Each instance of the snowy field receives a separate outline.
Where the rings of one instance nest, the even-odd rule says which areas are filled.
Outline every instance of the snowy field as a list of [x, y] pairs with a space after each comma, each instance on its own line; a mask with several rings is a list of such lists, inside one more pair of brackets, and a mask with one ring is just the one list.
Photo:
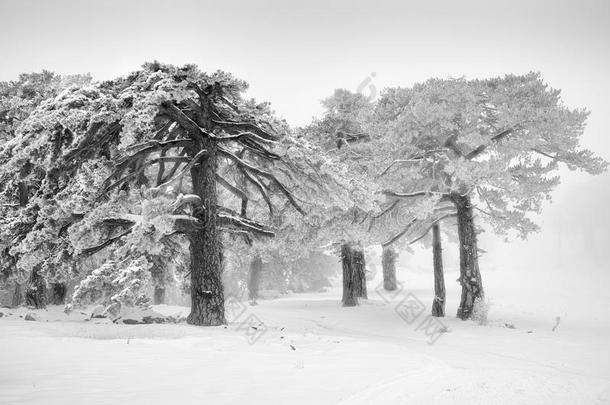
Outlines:
[[[342, 308], [339, 303], [340, 289], [336, 288], [324, 293], [291, 295], [272, 300], [261, 300], [258, 306], [243, 306], [245, 312], [226, 327], [202, 328], [183, 324], [119, 325], [100, 319], [85, 320], [87, 316], [78, 312], [66, 316], [59, 306], [36, 312], [39, 321], [25, 321], [22, 317], [30, 310], [1, 308], [4, 315], [0, 320], [0, 404], [233, 404], [237, 403], [326, 404], [610, 404], [610, 330], [607, 319], [598, 318], [593, 309], [583, 316], [587, 303], [572, 303], [562, 295], [555, 298], [565, 306], [553, 308], [553, 297], [533, 306], [537, 298], [531, 296], [521, 303], [511, 300], [516, 288], [502, 271], [484, 273], [488, 294], [494, 297], [487, 325], [460, 321], [453, 318], [458, 294], [455, 271], [446, 273], [448, 292], [448, 317], [442, 320], [448, 329], [431, 345], [424, 330], [416, 328], [429, 311], [431, 275], [420, 271], [403, 274], [404, 290], [394, 300], [384, 301], [375, 290], [379, 277], [369, 282], [369, 300], [355, 308]], [[426, 305], [425, 314], [410, 324], [398, 315], [395, 307], [409, 291]], [[167, 314], [189, 313], [187, 307], [156, 306], [155, 310]], [[264, 324], [253, 324], [262, 335], [240, 322], [255, 315]], [[607, 304], [603, 299], [596, 303], [593, 292], [590, 303], [601, 315]], [[557, 316], [562, 316], [559, 325], [553, 332]]]

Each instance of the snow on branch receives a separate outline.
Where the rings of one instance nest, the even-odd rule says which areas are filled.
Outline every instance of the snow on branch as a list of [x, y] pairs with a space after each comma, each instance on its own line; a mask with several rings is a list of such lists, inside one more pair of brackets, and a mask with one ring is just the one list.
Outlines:
[[395, 160], [382, 171], [377, 177], [380, 177], [384, 175], [395, 165], [401, 163], [420, 163], [423, 159], [423, 157], [417, 157], [419, 158], [405, 159], [399, 159]]
[[397, 206], [400, 200], [396, 198], [389, 206], [384, 209], [379, 213], [371, 217], [371, 220], [369, 224], [368, 231], [370, 232], [373, 226], [377, 219], [378, 219], [390, 212]]
[[276, 233], [264, 225], [252, 220], [242, 217], [240, 217], [224, 213], [220, 213], [218, 214], [220, 225], [227, 226], [232, 226], [236, 228], [252, 232], [261, 236], [270, 237], [274, 237]]
[[61, 237], [67, 231], [69, 227], [85, 218], [85, 214], [81, 213], [72, 213], [70, 217], [66, 219], [66, 222], [60, 228], [58, 232], [58, 237]]
[[266, 131], [257, 125], [253, 123], [249, 122], [237, 122], [218, 120], [213, 120], [211, 121], [219, 127], [219, 128], [228, 133], [240, 132], [249, 131], [254, 133], [267, 141], [271, 141], [274, 142], [278, 140], [277, 136]]
[[203, 228], [203, 224], [196, 218], [189, 215], [181, 215], [175, 214], [169, 216], [174, 222], [175, 233], [186, 234], [191, 234], [195, 232], [199, 231]]
[[405, 193], [392, 191], [390, 190], [384, 190], [380, 192], [382, 193], [389, 196], [401, 198], [411, 198], [415, 197], [431, 195], [433, 193], [432, 192], [424, 190], [425, 191], [420, 191]]
[[115, 236], [108, 239], [102, 243], [98, 245], [92, 247], [86, 248], [81, 251], [81, 254], [87, 256], [94, 254], [102, 250], [108, 246], [119, 240], [123, 237], [131, 233], [135, 224], [135, 222], [133, 225], [119, 234]]
[[185, 175], [185, 174], [207, 154], [207, 149], [203, 149], [198, 152], [178, 174], [161, 184], [151, 189], [152, 190], [159, 190]]
[[189, 132], [190, 135], [195, 137], [202, 141], [205, 137], [212, 138], [215, 136], [207, 132], [196, 123], [174, 104], [169, 102], [163, 102], [160, 107], [160, 111], [175, 121], [184, 129]]
[[187, 194], [185, 195], [181, 193], [178, 196], [176, 200], [171, 204], [171, 209], [172, 207], [174, 213], [178, 211], [181, 208], [186, 205], [190, 205], [196, 208], [203, 209], [203, 202], [199, 196], [195, 194]]
[[303, 215], [305, 215], [304, 211], [298, 204], [295, 200], [292, 195], [280, 181], [273, 175], [263, 170], [253, 166], [241, 159], [234, 154], [224, 148], [218, 147], [218, 152], [231, 160], [236, 163], [239, 167], [252, 173], [266, 178], [272, 181], [280, 190], [296, 210]]
[[541, 150], [536, 148], [531, 148], [532, 151], [549, 158], [553, 160], [555, 160], [559, 158], [557, 157], [542, 151]]
[[243, 169], [242, 172], [244, 177], [256, 187], [259, 191], [266, 203], [269, 209], [270, 214], [273, 215], [274, 209], [273, 205], [270, 199], [266, 190], [266, 187], [262, 181], [255, 176], [251, 175]]
[[252, 233], [242, 229], [237, 229], [229, 227], [220, 226], [219, 228], [223, 231], [231, 233], [242, 237], [248, 246], [251, 246], [253, 241], [252, 240]]
[[447, 218], [452, 217], [456, 217], [458, 213], [448, 213], [438, 218], [429, 224], [429, 225], [421, 235], [415, 239], [409, 242], [409, 245], [413, 244], [425, 237], [431, 228], [437, 223]]
[[247, 138], [243, 138], [240, 142], [240, 144], [253, 153], [268, 159], [273, 160], [277, 160], [281, 159], [281, 156], [265, 148], [258, 143]]
[[382, 246], [385, 247], [389, 246], [409, 231], [409, 230], [417, 221], [416, 217], [408, 223], [404, 229], [386, 241], [382, 243]]
[[233, 194], [240, 199], [248, 199], [248, 195], [247, 193], [236, 186], [235, 186], [218, 174], [216, 176], [216, 181]]
[[492, 143], [497, 142], [501, 140], [514, 132], [514, 128], [510, 128], [502, 131], [498, 133], [491, 138], [489, 143], [481, 145], [476, 148], [465, 156], [466, 159], [470, 160], [478, 156], [489, 147]]
[[[134, 227], [141, 221], [141, 217], [138, 215], [129, 215], [129, 214], [122, 217], [114, 217], [102, 219], [101, 224], [111, 229], [117, 227], [126, 229], [116, 236], [110, 238], [98, 245], [80, 250], [82, 255], [87, 256], [94, 254], [109, 246], [123, 237], [131, 233]], [[78, 214], [74, 220], [78, 220], [82, 219]]]
[[236, 134], [232, 134], [220, 137], [216, 137], [218, 141], [237, 141], [248, 138], [257, 141], [267, 143], [275, 143], [275, 141], [261, 137], [253, 132], [249, 131], [244, 131]]

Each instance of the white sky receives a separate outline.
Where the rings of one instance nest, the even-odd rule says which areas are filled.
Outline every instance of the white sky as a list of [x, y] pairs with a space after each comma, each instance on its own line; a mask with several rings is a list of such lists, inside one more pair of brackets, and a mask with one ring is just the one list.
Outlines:
[[[173, 64], [196, 63], [205, 70], [225, 69], [251, 83], [250, 94], [258, 99], [271, 101], [276, 111], [293, 125], [302, 125], [321, 112], [319, 101], [338, 87], [354, 90], [374, 71], [373, 84], [379, 89], [388, 86], [408, 86], [431, 77], [463, 76], [473, 78], [538, 70], [551, 86], [562, 89], [565, 103], [571, 107], [586, 107], [592, 110], [583, 144], [610, 160], [608, 131], [610, 118], [608, 73], [610, 69], [610, 2], [606, 1], [390, 1], [218, 1], [65, 1], [0, 0], [0, 80], [12, 80], [20, 73], [46, 69], [62, 73], [91, 73], [95, 79], [108, 79], [137, 69], [143, 62], [155, 59]], [[555, 194], [554, 204], [539, 218], [544, 230], [525, 244], [502, 245], [484, 235], [481, 247], [491, 251], [486, 260], [529, 270], [573, 272], [589, 278], [595, 269], [609, 280], [610, 238], [610, 177], [569, 174]]]

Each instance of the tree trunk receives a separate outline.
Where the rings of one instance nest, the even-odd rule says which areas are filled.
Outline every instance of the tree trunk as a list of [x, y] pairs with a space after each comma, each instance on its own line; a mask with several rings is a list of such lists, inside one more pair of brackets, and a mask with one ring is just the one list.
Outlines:
[[385, 290], [392, 291], [397, 290], [396, 275], [396, 269], [395, 265], [396, 257], [398, 256], [394, 248], [389, 246], [383, 248], [382, 253], [383, 286]]
[[453, 194], [452, 199], [457, 209], [458, 219], [458, 232], [460, 247], [460, 276], [459, 281], [462, 287], [462, 291], [460, 303], [457, 313], [457, 317], [464, 320], [469, 319], [472, 314], [475, 302], [484, 296], [481, 277], [479, 269], [478, 260], [477, 238], [474, 224], [473, 213], [470, 197], [467, 195]]
[[341, 247], [341, 254], [343, 274], [343, 295], [342, 300], [343, 306], [354, 306], [358, 305], [356, 290], [357, 289], [355, 271], [353, 263], [353, 251], [351, 247], [348, 243], [344, 243]]
[[18, 186], [19, 192], [19, 205], [22, 207], [26, 206], [28, 202], [29, 198], [28, 193], [28, 187], [27, 183], [23, 182], [20, 182]]
[[38, 309], [45, 308], [46, 306], [46, 283], [44, 279], [40, 273], [38, 267], [35, 267], [31, 272], [30, 277], [26, 285], [25, 294], [25, 302], [27, 306], [32, 306]]
[[250, 266], [250, 271], [248, 283], [249, 300], [255, 303], [258, 298], [260, 279], [263, 265], [261, 257], [257, 255], [252, 260]]
[[191, 312], [187, 318], [187, 322], [194, 325], [211, 326], [226, 324], [224, 309], [224, 295], [221, 277], [222, 273], [222, 248], [217, 220], [217, 194], [216, 185], [217, 155], [216, 144], [210, 139], [204, 138], [202, 147], [208, 151], [206, 156], [202, 158], [199, 165], [192, 166], [191, 173], [194, 193], [200, 197], [203, 202], [204, 209], [196, 214], [203, 224], [203, 228], [190, 234], [191, 306]]
[[65, 299], [67, 291], [67, 286], [63, 283], [56, 282], [51, 284], [52, 290], [52, 296], [51, 300], [54, 305], [61, 305], [65, 303]]
[[359, 249], [353, 249], [353, 256], [352, 254], [354, 272], [355, 276], [356, 296], [360, 298], [368, 299], [367, 293], [366, 278], [366, 265], [364, 255], [364, 250], [357, 248]]
[[432, 245], [433, 249], [434, 282], [434, 289], [435, 295], [432, 307], [432, 316], [439, 317], [445, 317], [445, 287], [442, 257], [442, 249], [440, 229], [440, 225], [436, 222], [432, 228], [433, 241]]
[[162, 286], [158, 285], [154, 287], [153, 302], [156, 305], [164, 304], [165, 302], [165, 288]]
[[11, 306], [14, 307], [18, 307], [22, 305], [24, 301], [24, 291], [23, 284], [19, 283], [15, 283], [15, 287], [14, 292], [12, 299]]

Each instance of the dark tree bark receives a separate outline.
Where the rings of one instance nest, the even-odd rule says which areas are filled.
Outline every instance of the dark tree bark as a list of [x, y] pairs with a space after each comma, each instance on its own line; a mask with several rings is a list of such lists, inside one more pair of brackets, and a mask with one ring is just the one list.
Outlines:
[[355, 278], [356, 296], [360, 298], [368, 299], [367, 293], [366, 278], [366, 265], [364, 255], [364, 251], [358, 248], [354, 248], [352, 257], [353, 261], [353, 265]]
[[259, 297], [259, 287], [262, 269], [263, 263], [261, 257], [257, 255], [252, 260], [250, 266], [250, 271], [248, 283], [249, 301], [250, 299], [254, 304]]
[[472, 314], [475, 301], [483, 298], [484, 294], [478, 262], [477, 236], [474, 224], [473, 211], [469, 195], [452, 194], [451, 198], [457, 209], [458, 227], [458, 232], [460, 247], [460, 276], [459, 281], [462, 287], [461, 299], [457, 313], [457, 317], [464, 320], [469, 319]]
[[46, 306], [46, 283], [44, 279], [40, 273], [38, 267], [35, 267], [31, 272], [30, 277], [26, 285], [25, 294], [25, 302], [27, 306], [32, 306], [38, 309], [45, 308]]
[[65, 299], [67, 291], [67, 286], [63, 283], [57, 282], [51, 284], [51, 290], [52, 294], [51, 301], [54, 305], [61, 305], [65, 303]]
[[[26, 289], [22, 283], [15, 283], [15, 290], [12, 299], [12, 306], [17, 307], [21, 306], [25, 300], [25, 291]], [[28, 202], [28, 188], [26, 183], [22, 181], [18, 184], [19, 192], [19, 205], [22, 207], [26, 206]], [[21, 170], [21, 175], [24, 176], [28, 174], [30, 169], [30, 164], [26, 164]], [[14, 271], [17, 261], [17, 257], [10, 257], [11, 266]], [[27, 287], [27, 281], [26, 284]]]
[[207, 154], [201, 160], [200, 164], [192, 167], [191, 172], [194, 193], [200, 197], [203, 202], [203, 210], [197, 215], [201, 220], [203, 227], [189, 235], [191, 261], [190, 265], [191, 275], [191, 312], [186, 320], [189, 324], [205, 326], [214, 326], [226, 324], [224, 309], [224, 293], [221, 279], [222, 267], [222, 247], [220, 239], [220, 232], [217, 221], [217, 192], [216, 188], [217, 154], [215, 142], [206, 137], [202, 142]]
[[396, 276], [396, 269], [395, 262], [398, 255], [393, 247], [388, 246], [383, 248], [382, 255], [382, 259], [383, 281], [384, 289], [389, 291], [393, 291], [397, 289]]
[[354, 306], [358, 305], [357, 292], [356, 278], [353, 260], [353, 251], [351, 247], [348, 243], [344, 243], [341, 247], [341, 253], [343, 276], [343, 295], [342, 300], [343, 306]]
[[19, 283], [15, 283], [15, 287], [14, 292], [12, 299], [11, 306], [14, 307], [18, 307], [22, 305], [24, 301], [24, 289], [23, 284]]
[[153, 302], [155, 305], [164, 304], [165, 302], [165, 294], [166, 292], [164, 287], [159, 285], [158, 285], [154, 287], [154, 291]]
[[432, 234], [433, 240], [432, 244], [433, 252], [434, 280], [434, 287], [435, 295], [432, 307], [432, 316], [439, 317], [445, 317], [445, 287], [442, 257], [442, 249], [440, 229], [440, 224], [435, 223], [432, 228]]
[[27, 183], [23, 182], [20, 182], [18, 186], [19, 190], [19, 205], [22, 207], [26, 206], [28, 202], [29, 197], [28, 192], [28, 188]]

